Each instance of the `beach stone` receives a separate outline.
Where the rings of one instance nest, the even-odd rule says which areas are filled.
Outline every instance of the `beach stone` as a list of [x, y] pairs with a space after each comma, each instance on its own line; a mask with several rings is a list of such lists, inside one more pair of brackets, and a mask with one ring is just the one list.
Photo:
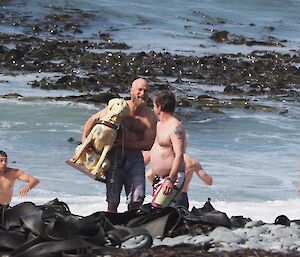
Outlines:
[[297, 248], [300, 247], [300, 242], [299, 237], [296, 241], [295, 238], [280, 238], [282, 239], [278, 239], [282, 244], [284, 249], [287, 249], [292, 250]]
[[260, 227], [254, 227], [250, 229], [250, 228], [245, 229], [246, 234], [248, 235], [246, 236], [252, 236], [266, 233], [267, 229], [267, 227], [262, 226]]
[[245, 248], [254, 249], [266, 249], [266, 243], [262, 241], [262, 239], [260, 237], [256, 236], [254, 237], [252, 237], [247, 240], [247, 242], [245, 242], [244, 246]]
[[248, 228], [257, 227], [261, 226], [265, 224], [263, 221], [259, 220], [257, 221], [252, 221], [248, 222], [245, 224], [245, 228]]
[[277, 226], [274, 225], [269, 227], [270, 233], [274, 238], [283, 238], [281, 237], [287, 238], [295, 236], [293, 229], [291, 229], [281, 225]]
[[231, 229], [224, 227], [219, 227], [215, 228], [211, 233], [210, 231], [209, 236], [213, 237], [218, 235], [231, 232]]
[[199, 235], [192, 237], [189, 241], [191, 242], [189, 243], [196, 244], [203, 244], [212, 242], [213, 238], [209, 236], [203, 235]]
[[270, 243], [268, 250], [275, 250], [277, 251], [284, 250], [283, 247], [283, 243], [279, 241], [272, 241], [274, 242]]
[[153, 242], [153, 246], [161, 245], [165, 245], [172, 246], [181, 244], [186, 243], [190, 242], [188, 241], [193, 237], [190, 235], [182, 235], [173, 238], [167, 237], [162, 240], [156, 239]]
[[129, 240], [126, 241], [121, 244], [121, 247], [127, 249], [136, 249], [140, 246], [143, 246], [145, 243], [147, 239], [146, 239], [144, 235], [143, 237], [141, 234], [141, 236], [137, 236], [129, 239]]
[[288, 249], [292, 251], [300, 251], [300, 241], [299, 240], [295, 242], [293, 242], [295, 243], [291, 245]]
[[233, 233], [239, 236], [245, 237], [247, 234], [247, 229], [241, 228], [237, 228], [239, 229], [233, 229], [232, 232]]
[[209, 236], [213, 238], [213, 242], [216, 243], [220, 242], [231, 243], [244, 243], [246, 239], [245, 236], [234, 234], [230, 229], [223, 227], [218, 227], [212, 231], [209, 235]]
[[229, 252], [241, 250], [243, 249], [242, 245], [235, 243], [229, 243], [231, 244], [224, 243], [220, 243], [222, 244], [218, 247], [212, 249], [211, 252], [224, 252], [222, 251]]
[[216, 242], [229, 243], [236, 243], [241, 244], [245, 243], [246, 239], [245, 237], [242, 237], [238, 235], [236, 235], [232, 233], [227, 233], [222, 235], [216, 236], [213, 238], [213, 242], [218, 243]]
[[279, 215], [275, 220], [276, 221], [273, 223], [278, 224], [289, 226], [290, 226], [290, 222], [291, 223], [288, 217], [284, 215]]

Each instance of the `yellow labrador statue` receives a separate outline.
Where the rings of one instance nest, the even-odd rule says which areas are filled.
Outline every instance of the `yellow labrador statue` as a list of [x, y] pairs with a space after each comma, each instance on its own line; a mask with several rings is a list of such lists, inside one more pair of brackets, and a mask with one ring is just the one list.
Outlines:
[[108, 110], [106, 114], [92, 129], [84, 143], [80, 145], [76, 148], [75, 154], [67, 163], [77, 169], [83, 172], [93, 178], [101, 181], [103, 180], [97, 178], [105, 176], [105, 172], [109, 167], [109, 160], [105, 159], [108, 152], [112, 147], [117, 136], [117, 131], [119, 127], [123, 117], [129, 115], [129, 107], [127, 103], [124, 99], [120, 98], [114, 98], [109, 101], [108, 106]]

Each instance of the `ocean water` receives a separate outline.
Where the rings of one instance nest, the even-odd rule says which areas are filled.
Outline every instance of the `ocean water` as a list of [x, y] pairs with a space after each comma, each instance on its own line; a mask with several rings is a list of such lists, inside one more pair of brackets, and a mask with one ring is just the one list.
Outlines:
[[[285, 214], [291, 219], [299, 219], [300, 201], [297, 189], [300, 174], [299, 159], [300, 131], [300, 104], [296, 102], [273, 102], [263, 99], [255, 99], [261, 104], [273, 105], [280, 110], [288, 110], [287, 114], [240, 109], [223, 109], [224, 114], [215, 114], [201, 111], [191, 116], [189, 110], [181, 110], [176, 113], [184, 124], [189, 137], [188, 153], [200, 161], [203, 167], [214, 179], [212, 187], [205, 186], [195, 175], [191, 183], [189, 194], [191, 206], [201, 207], [209, 196], [214, 207], [230, 215], [240, 215], [267, 222], [273, 222], [278, 215]], [[169, 51], [173, 53], [200, 55], [221, 52], [249, 52], [267, 47], [250, 47], [224, 44], [218, 45], [210, 40], [211, 30], [227, 30], [233, 34], [240, 34], [256, 40], [264, 40], [269, 36], [288, 40], [284, 47], [275, 50], [288, 52], [292, 49], [299, 49], [300, 1], [255, 1], [216, 1], [157, 1], [150, 1], [75, 1], [14, 1], [25, 14], [47, 12], [47, 5], [65, 5], [93, 11], [98, 18], [83, 28], [83, 33], [76, 37], [97, 40], [97, 32], [110, 33], [114, 41], [127, 43], [132, 47], [129, 51]], [[39, 100], [38, 96], [62, 96], [79, 94], [79, 92], [31, 89], [29, 82], [44, 74], [31, 74], [15, 76], [0, 74], [0, 95], [15, 92], [27, 96], [33, 96], [32, 100], [24, 101], [16, 99], [0, 99], [0, 148], [9, 153], [9, 166], [23, 169], [38, 177], [41, 182], [26, 198], [17, 196], [22, 183], [16, 184], [12, 205], [26, 200], [41, 204], [56, 197], [66, 202], [74, 213], [85, 215], [97, 211], [106, 209], [105, 194], [105, 185], [95, 181], [66, 165], [65, 161], [73, 155], [76, 145], [67, 141], [71, 137], [79, 141], [84, 123], [91, 114], [104, 107], [70, 102], [60, 102]], [[191, 93], [196, 95], [211, 89], [206, 85], [199, 85]], [[22, 32], [22, 27], [14, 27], [15, 31], [9, 30], [9, 26], [1, 24], [0, 31]], [[124, 196], [118, 211], [126, 211], [126, 206]], [[145, 202], [150, 201], [150, 185], [147, 185], [147, 196]], [[2, 6], [1, 11], [11, 6]]]

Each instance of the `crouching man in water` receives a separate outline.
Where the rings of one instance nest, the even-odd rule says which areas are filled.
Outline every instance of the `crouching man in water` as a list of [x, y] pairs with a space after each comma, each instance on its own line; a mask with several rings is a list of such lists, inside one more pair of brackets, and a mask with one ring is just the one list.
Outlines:
[[160, 177], [160, 181], [153, 186], [153, 194], [152, 205], [156, 207], [164, 207], [169, 206], [178, 193], [180, 192], [183, 186], [185, 178], [185, 166], [183, 157], [186, 138], [185, 130], [180, 121], [176, 118], [174, 114], [176, 102], [175, 95], [169, 91], [164, 91], [153, 96], [153, 100], [154, 112], [159, 120], [156, 129], [156, 137], [153, 145], [150, 151], [150, 165], [154, 174]]
[[7, 155], [4, 151], [0, 150], [0, 205], [3, 205], [10, 204], [11, 200], [12, 200], [13, 192], [14, 185], [16, 180], [19, 180], [27, 183], [27, 185], [20, 190], [19, 195], [23, 196], [27, 196], [28, 192], [33, 188], [39, 183], [39, 180], [31, 175], [19, 169], [9, 168], [7, 165]]

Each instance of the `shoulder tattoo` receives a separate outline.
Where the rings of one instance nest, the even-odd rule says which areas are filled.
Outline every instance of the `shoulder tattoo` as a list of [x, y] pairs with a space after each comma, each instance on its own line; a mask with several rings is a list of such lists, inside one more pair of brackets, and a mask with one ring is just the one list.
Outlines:
[[182, 134], [183, 134], [182, 130], [178, 127], [176, 127], [174, 131], [174, 132], [178, 139], [182, 139]]

